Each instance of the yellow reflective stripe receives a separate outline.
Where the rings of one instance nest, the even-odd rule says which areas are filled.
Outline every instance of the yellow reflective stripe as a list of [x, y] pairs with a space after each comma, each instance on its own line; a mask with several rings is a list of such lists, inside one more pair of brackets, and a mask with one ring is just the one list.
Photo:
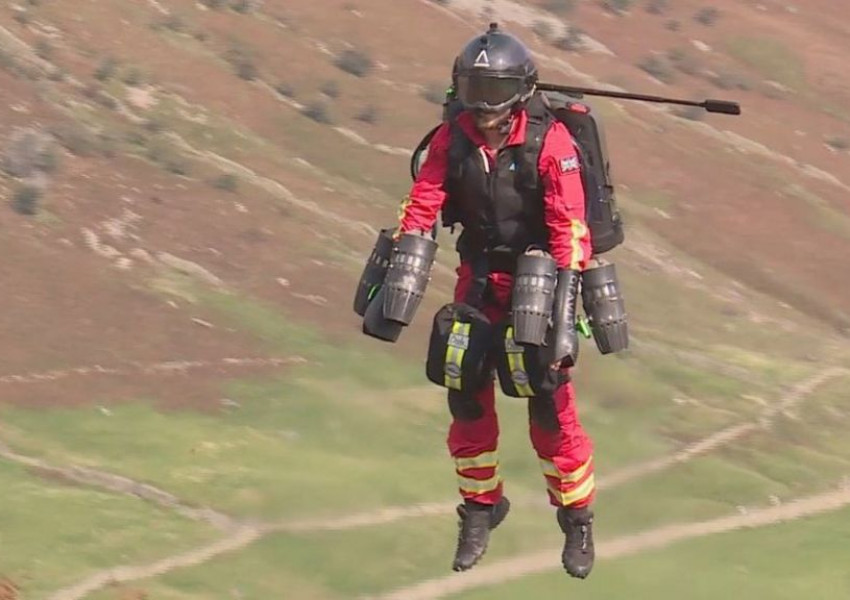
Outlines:
[[[445, 361], [445, 366], [452, 365], [460, 366], [461, 361], [460, 354], [461, 350], [452, 346], [447, 346]], [[458, 376], [453, 376], [450, 374], [448, 369], [444, 369], [444, 382], [446, 387], [452, 389], [461, 390], [461, 383], [460, 370]]]
[[586, 225], [581, 220], [575, 219], [570, 219], [571, 239], [571, 264], [570, 268], [573, 270], [580, 270], [580, 265], [584, 258], [584, 253], [581, 244], [581, 240], [587, 235], [588, 231]]
[[[511, 379], [516, 388], [518, 393], [524, 396], [531, 397], [535, 395], [533, 390], [529, 384], [527, 371], [524, 362], [524, 355], [523, 348], [514, 343], [513, 327], [509, 326], [506, 330], [506, 341], [505, 345]], [[515, 375], [517, 373], [522, 374], [525, 378], [524, 382], [518, 381]]]
[[473, 457], [459, 457], [455, 458], [455, 462], [457, 470], [463, 470], [473, 468], [481, 468], [496, 467], [498, 464], [498, 454], [495, 450], [491, 452], [486, 452]]
[[511, 379], [515, 386], [518, 393], [524, 396], [531, 397], [535, 395], [533, 390], [529, 385], [528, 381], [524, 382], [517, 381], [514, 373], [521, 373], [528, 377], [524, 363], [524, 358], [522, 353], [508, 353], [508, 361], [511, 374]]
[[[466, 348], [457, 346], [449, 343], [446, 348], [445, 362], [444, 367], [444, 382], [445, 386], [451, 389], [462, 390], [462, 363]], [[468, 338], [471, 324], [457, 321], [453, 322], [451, 334]], [[450, 374], [449, 365], [453, 365], [458, 374], [454, 376]], [[451, 343], [451, 336], [449, 341]]]
[[553, 461], [544, 459], [539, 459], [540, 464], [543, 474], [549, 476], [558, 478], [563, 482], [573, 483], [582, 479], [592, 464], [592, 456], [587, 461], [575, 470], [565, 475], [558, 470]]
[[485, 493], [497, 489], [501, 481], [501, 479], [498, 475], [485, 480], [478, 480], [461, 476], [458, 476], [458, 482], [460, 490], [464, 492], [475, 493]]
[[412, 200], [409, 196], [406, 196], [399, 205], [397, 214], [399, 222], [400, 222], [404, 219], [407, 208], [411, 204]]
[[550, 483], [548, 486], [549, 491], [560, 501], [561, 505], [566, 506], [573, 504], [585, 499], [591, 495], [595, 488], [595, 479], [594, 475], [590, 475], [587, 480], [577, 487], [569, 492], [562, 492], [557, 485]]

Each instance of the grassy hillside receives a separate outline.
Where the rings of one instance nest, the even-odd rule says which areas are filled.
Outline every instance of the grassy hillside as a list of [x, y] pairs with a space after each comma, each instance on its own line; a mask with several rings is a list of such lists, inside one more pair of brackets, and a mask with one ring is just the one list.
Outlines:
[[[0, 599], [280, 598], [414, 597], [408, 586], [447, 575], [455, 536], [455, 484], [444, 441], [448, 418], [443, 392], [424, 381], [422, 365], [432, 313], [450, 297], [455, 261], [449, 235], [441, 235], [439, 263], [416, 321], [393, 347], [363, 336], [349, 302], [378, 228], [394, 223], [396, 205], [408, 189], [407, 152], [439, 117], [438, 97], [457, 47], [494, 17], [530, 42], [546, 79], [686, 97], [722, 96], [742, 101], [745, 115], [735, 119], [598, 99], [592, 105], [605, 119], [620, 202], [628, 225], [627, 244], [614, 251], [630, 317], [633, 348], [618, 357], [601, 357], [588, 339], [575, 374], [582, 420], [595, 439], [599, 475], [598, 530], [602, 548], [637, 532], [734, 515], [833, 490], [850, 472], [842, 425], [849, 409], [848, 283], [841, 277], [850, 249], [847, 224], [847, 89], [841, 76], [848, 37], [834, 3], [818, 0], [795, 12], [766, 1], [761, 9], [717, 0], [715, 14], [696, 2], [337, 1], [319, 3], [163, 0], [68, 3], [32, 0], [0, 10], [0, 99], [2, 148], [0, 264], [0, 330], [6, 332], [0, 376], [0, 488], [12, 490], [0, 509]], [[698, 598], [732, 589], [781, 596], [805, 583], [826, 599], [846, 596], [840, 551], [840, 511], [792, 524], [678, 542], [676, 546], [600, 560], [599, 573], [581, 587], [592, 598], [631, 589], [665, 598]], [[498, 566], [549, 547], [556, 562], [559, 536], [529, 442], [525, 403], [500, 397], [503, 472], [515, 507], [481, 566]], [[553, 572], [456, 597], [559, 594], [578, 585]], [[682, 587], [680, 574], [699, 570], [699, 583]]]

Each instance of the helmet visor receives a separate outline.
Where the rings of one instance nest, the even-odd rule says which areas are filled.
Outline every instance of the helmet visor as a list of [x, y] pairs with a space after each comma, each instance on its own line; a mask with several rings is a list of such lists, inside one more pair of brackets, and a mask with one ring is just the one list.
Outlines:
[[458, 97], [466, 108], [493, 111], [498, 111], [506, 108], [520, 99], [524, 90], [523, 79], [516, 77], [497, 77], [477, 75], [459, 75], [457, 82]]

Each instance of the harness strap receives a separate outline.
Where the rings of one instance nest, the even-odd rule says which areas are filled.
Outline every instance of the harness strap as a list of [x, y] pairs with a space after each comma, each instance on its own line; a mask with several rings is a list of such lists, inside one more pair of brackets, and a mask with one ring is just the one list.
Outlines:
[[520, 175], [524, 186], [530, 189], [537, 189], [539, 185], [538, 163], [545, 135], [551, 122], [551, 116], [544, 102], [540, 93], [535, 93], [528, 102], [526, 106], [527, 120], [526, 136], [525, 143], [522, 147], [520, 169]]

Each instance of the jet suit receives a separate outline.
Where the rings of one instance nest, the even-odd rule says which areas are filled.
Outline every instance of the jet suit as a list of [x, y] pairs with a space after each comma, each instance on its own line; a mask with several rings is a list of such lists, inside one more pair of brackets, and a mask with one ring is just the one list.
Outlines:
[[[482, 311], [494, 323], [505, 320], [511, 307], [512, 273], [518, 257], [531, 245], [549, 252], [559, 268], [582, 272], [591, 258], [591, 238], [585, 219], [585, 201], [578, 156], [570, 133], [564, 125], [554, 119], [546, 131], [536, 167], [544, 196], [523, 188], [521, 156], [529, 117], [524, 107], [514, 112], [506, 142], [498, 149], [489, 148], [474, 123], [473, 115], [467, 110], [441, 125], [429, 144], [427, 157], [401, 209], [398, 233], [431, 230], [441, 212], [450, 209], [454, 219], [464, 227], [456, 245], [460, 258], [454, 295], [455, 302], [466, 302]], [[592, 442], [580, 423], [575, 406], [575, 391], [567, 368], [563, 368], [553, 394], [529, 398], [529, 425], [531, 442], [538, 456], [550, 500], [553, 506], [579, 508], [592, 504], [595, 492]], [[499, 469], [498, 441], [499, 431], [494, 382], [491, 377], [479, 390], [463, 392], [449, 390], [448, 402], [452, 417], [447, 440], [449, 452], [454, 460], [460, 494], [467, 501], [488, 505], [498, 504], [504, 491]]]

